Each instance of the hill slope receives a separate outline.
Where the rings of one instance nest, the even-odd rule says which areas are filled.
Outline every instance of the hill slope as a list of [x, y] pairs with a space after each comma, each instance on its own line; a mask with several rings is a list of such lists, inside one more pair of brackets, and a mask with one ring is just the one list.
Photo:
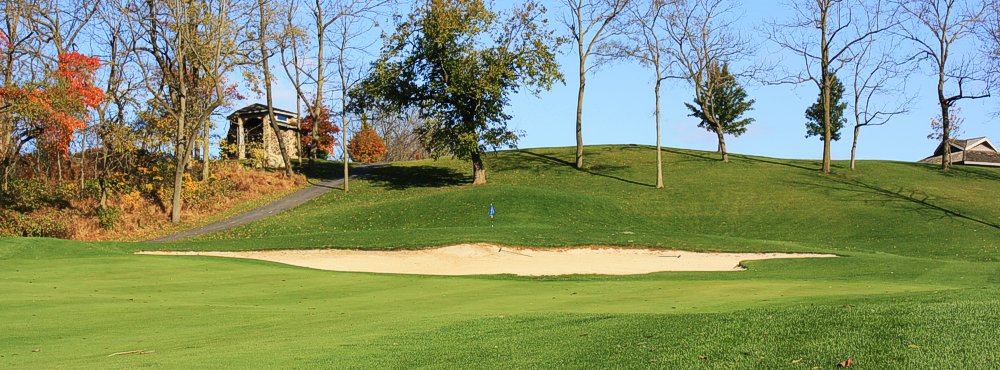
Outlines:
[[[667, 149], [665, 166], [666, 189], [653, 189], [654, 151], [644, 146], [588, 147], [589, 169], [583, 172], [571, 168], [572, 148], [538, 149], [500, 152], [487, 158], [491, 184], [480, 187], [469, 186], [467, 163], [448, 159], [404, 163], [385, 168], [356, 183], [351, 193], [333, 192], [311, 204], [253, 225], [173, 246], [182, 249], [223, 248], [353, 247], [376, 248], [422, 247], [473, 241], [535, 246], [585, 245], [590, 244], [630, 245], [705, 250], [862, 251], [992, 262], [1000, 256], [1000, 169], [959, 167], [946, 175], [930, 165], [864, 160], [853, 173], [835, 162], [835, 175], [825, 176], [817, 172], [818, 163], [733, 155], [731, 164], [717, 161], [713, 153]], [[487, 215], [490, 202], [497, 208], [496, 226], [491, 229]]]

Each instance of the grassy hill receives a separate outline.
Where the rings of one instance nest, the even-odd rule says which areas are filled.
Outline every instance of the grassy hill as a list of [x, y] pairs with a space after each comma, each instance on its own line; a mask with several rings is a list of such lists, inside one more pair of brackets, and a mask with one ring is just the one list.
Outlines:
[[[395, 164], [352, 182], [350, 194], [335, 191], [294, 210], [234, 230], [172, 244], [83, 243], [38, 239], [0, 239], [0, 332], [15, 334], [0, 336], [0, 367], [342, 367], [353, 364], [368, 367], [707, 367], [828, 368], [852, 355], [860, 368], [986, 368], [1000, 362], [1000, 200], [1000, 169], [958, 167], [946, 175], [930, 165], [864, 160], [853, 173], [835, 161], [835, 175], [821, 176], [816, 162], [733, 155], [729, 164], [719, 162], [713, 153], [667, 149], [664, 166], [667, 189], [653, 189], [654, 150], [645, 146], [587, 147], [587, 172], [571, 169], [572, 147], [508, 151], [488, 156], [489, 186], [472, 187], [468, 163], [446, 159]], [[728, 251], [816, 251], [842, 254], [836, 259], [755, 261], [743, 272], [705, 273], [663, 273], [635, 276], [575, 276], [536, 278], [504, 276], [456, 277], [405, 276], [317, 271], [263, 262], [199, 257], [138, 256], [127, 253], [137, 249], [221, 250], [340, 247], [415, 248], [466, 242], [490, 242], [521, 246], [616, 245]], [[492, 202], [498, 211], [495, 227], [490, 227], [487, 211]], [[107, 355], [130, 350], [156, 351], [146, 355]]]

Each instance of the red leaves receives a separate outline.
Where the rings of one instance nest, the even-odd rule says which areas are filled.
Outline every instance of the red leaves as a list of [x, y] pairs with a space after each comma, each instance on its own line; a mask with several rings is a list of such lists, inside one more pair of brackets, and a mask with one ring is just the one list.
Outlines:
[[365, 125], [352, 139], [348, 144], [348, 152], [353, 160], [365, 163], [373, 163], [381, 160], [386, 150], [384, 143], [375, 130], [370, 127]]
[[9, 40], [9, 39], [5, 33], [1, 30], [0, 31], [0, 50], [6, 49], [10, 49], [13, 46]]
[[101, 89], [93, 85], [94, 75], [100, 66], [100, 60], [74, 52], [59, 55], [57, 69], [52, 75], [54, 79], [41, 87], [28, 88], [16, 86], [8, 88], [0, 88], [0, 102], [11, 105], [13, 115], [28, 122], [40, 133], [37, 137], [39, 147], [54, 150], [60, 153], [66, 153], [70, 142], [75, 132], [87, 126], [84, 120], [89, 118], [88, 111], [98, 106], [104, 99], [104, 94]]
[[[331, 122], [331, 115], [325, 107], [320, 107], [318, 118], [311, 115], [304, 118], [301, 126], [305, 134], [301, 135], [303, 147], [307, 152], [311, 152], [314, 148], [327, 153], [331, 153], [337, 142], [335, 135], [340, 132], [340, 128]], [[318, 123], [318, 143], [314, 143], [311, 133], [312, 134], [313, 126]]]

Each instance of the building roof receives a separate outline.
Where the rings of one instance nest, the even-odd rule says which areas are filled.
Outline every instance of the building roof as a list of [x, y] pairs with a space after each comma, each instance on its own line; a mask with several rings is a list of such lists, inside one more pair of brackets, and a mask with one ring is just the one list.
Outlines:
[[[267, 106], [259, 103], [255, 103], [239, 109], [230, 114], [227, 118], [231, 118], [237, 116], [248, 115], [267, 114]], [[291, 111], [274, 107], [273, 106], [274, 113], [292, 117], [293, 118], [297, 118], [297, 114]]]
[[[994, 152], [998, 152], [998, 148], [986, 137], [976, 137], [978, 138], [962, 139], [954, 139], [950, 142], [951, 152], [965, 151], [983, 144]], [[944, 154], [943, 144], [939, 144], [933, 155], [935, 156], [939, 156]]]
[[[951, 148], [952, 158], [953, 163], [960, 164], [992, 166], [1000, 166], [1000, 151], [987, 137], [978, 137], [967, 139], [954, 139], [949, 144]], [[941, 163], [944, 152], [944, 144], [939, 144], [933, 155], [920, 161], [926, 163]], [[980, 146], [984, 146], [987, 150], [971, 150]]]

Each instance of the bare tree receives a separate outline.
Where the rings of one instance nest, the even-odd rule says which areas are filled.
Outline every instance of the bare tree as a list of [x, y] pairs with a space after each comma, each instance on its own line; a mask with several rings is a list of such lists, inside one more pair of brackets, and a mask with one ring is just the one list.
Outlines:
[[[722, 116], [725, 108], [716, 106], [717, 95], [730, 79], [752, 77], [762, 68], [755, 66], [750, 66], [741, 72], [733, 72], [730, 63], [740, 62], [753, 54], [751, 42], [739, 35], [740, 31], [735, 23], [734, 4], [728, 0], [687, 0], [675, 2], [671, 7], [671, 27], [667, 28], [671, 46], [671, 51], [680, 67], [679, 76], [687, 81], [694, 87], [696, 108], [703, 113], [699, 116], [717, 134], [718, 148], [724, 162], [728, 162], [728, 154], [725, 141], [725, 134], [734, 132], [727, 132], [727, 125]], [[727, 75], [721, 74], [722, 66], [726, 66]]]
[[601, 46], [600, 55], [615, 55], [632, 59], [647, 67], [653, 72], [654, 80], [654, 109], [656, 136], [656, 188], [664, 188], [662, 165], [661, 134], [661, 87], [663, 82], [671, 77], [670, 70], [674, 63], [675, 57], [670, 42], [670, 30], [675, 2], [671, 0], [650, 0], [646, 1], [632, 1], [627, 7], [625, 22], [628, 26], [622, 27], [626, 35], [624, 42], [609, 42]]
[[881, 40], [870, 38], [861, 43], [850, 59], [849, 68], [851, 78], [851, 108], [853, 112], [854, 125], [850, 164], [852, 170], [856, 169], [856, 155], [861, 128], [884, 125], [897, 115], [908, 113], [913, 97], [906, 97], [901, 78], [907, 71], [897, 59], [897, 44], [894, 39], [886, 39]]
[[[35, 7], [34, 2], [17, 0], [2, 0], [0, 11], [4, 16], [0, 31], [0, 74], [2, 78], [2, 88], [7, 91], [25, 81], [33, 81], [43, 74], [45, 67], [41, 62], [40, 52], [42, 41], [32, 29], [29, 15]], [[4, 100], [0, 105], [0, 190], [6, 191], [21, 152], [25, 145], [42, 132], [33, 124], [10, 113], [11, 104]]]
[[298, 10], [298, 2], [293, 0], [287, 3], [286, 13], [286, 17], [283, 24], [283, 34], [278, 45], [281, 64], [287, 76], [296, 92], [296, 141], [298, 150], [297, 154], [298, 162], [301, 165], [304, 154], [301, 136], [302, 104], [304, 94], [302, 90], [302, 71], [301, 64], [299, 60], [299, 44], [305, 36], [301, 28], [296, 23], [296, 17]]
[[390, 162], [429, 158], [431, 153], [424, 147], [416, 129], [425, 123], [416, 108], [404, 110], [401, 114], [392, 114], [386, 111], [374, 110], [369, 110], [361, 117], [363, 122], [369, 123], [376, 131], [383, 140], [386, 146], [386, 151], [382, 160]]
[[[306, 14], [301, 17], [309, 21], [307, 26], [296, 23], [297, 18], [290, 14], [285, 21], [286, 42], [281, 44], [283, 66], [292, 83], [298, 98], [304, 103], [309, 114], [315, 117], [319, 117], [326, 104], [324, 97], [327, 88], [326, 83], [340, 70], [331, 71], [327, 69], [329, 56], [326, 49], [331, 41], [330, 33], [337, 22], [343, 18], [359, 17], [364, 18], [372, 12], [390, 2], [389, 0], [315, 0], [307, 6]], [[311, 133], [313, 142], [318, 142], [318, 125], [314, 125]], [[315, 146], [309, 155], [311, 159], [316, 159]], [[355, 40], [347, 42], [352, 45]], [[294, 6], [292, 12], [298, 9]], [[308, 54], [306, 58], [299, 57]]]
[[141, 4], [133, 4], [125, 8], [124, 15], [129, 18], [130, 32], [135, 36], [134, 59], [143, 76], [144, 85], [156, 110], [167, 114], [174, 126], [174, 180], [171, 207], [171, 221], [178, 224], [181, 220], [182, 196], [185, 173], [196, 138], [215, 110], [226, 103], [230, 95], [225, 86], [225, 77], [242, 63], [240, 36], [246, 24], [237, 25], [237, 20], [246, 21], [252, 18], [244, 5], [231, 0], [174, 0], [160, 1], [148, 0]]
[[347, 135], [351, 118], [348, 110], [349, 102], [349, 91], [363, 78], [362, 61], [365, 56], [371, 56], [365, 51], [374, 49], [374, 38], [370, 38], [368, 42], [363, 41], [378, 24], [378, 20], [386, 6], [391, 4], [392, 0], [368, 0], [355, 3], [355, 11], [345, 12], [335, 23], [336, 30], [333, 36], [334, 60], [337, 66], [337, 75], [339, 79], [341, 130], [341, 143], [343, 166], [343, 188], [345, 192], [349, 190], [349, 156], [347, 148]]
[[[615, 25], [615, 21], [625, 10], [630, 0], [562, 0], [567, 7], [563, 23], [575, 44], [578, 57], [578, 70], [579, 84], [576, 115], [576, 168], [583, 169], [583, 161], [582, 111], [586, 81], [586, 75], [589, 71], [612, 59], [601, 56], [598, 51], [615, 36], [621, 33], [621, 29]], [[588, 60], [591, 56], [595, 56], [593, 63], [588, 66]]]
[[131, 147], [127, 145], [130, 129], [128, 121], [131, 117], [128, 112], [135, 111], [140, 88], [134, 65], [131, 35], [119, 18], [121, 14], [121, 4], [116, 1], [104, 1], [96, 16], [100, 23], [93, 35], [94, 43], [107, 67], [103, 75], [105, 100], [97, 109], [96, 117], [97, 121], [96, 131], [97, 143], [100, 147], [96, 173], [99, 190], [100, 208], [106, 208], [110, 189], [110, 172], [126, 168]]
[[269, 30], [269, 25], [278, 21], [277, 14], [268, 1], [257, 0], [257, 10], [259, 23], [256, 33], [258, 52], [258, 63], [263, 74], [261, 83], [264, 85], [265, 89], [268, 120], [276, 138], [284, 167], [285, 176], [292, 176], [293, 173], [290, 158], [284, 138], [274, 113], [272, 86], [273, 78], [270, 68], [271, 58], [274, 54], [269, 44], [276, 43], [283, 34], [275, 34]]
[[901, 30], [901, 35], [915, 46], [917, 50], [915, 57], [917, 61], [931, 66], [937, 77], [937, 98], [940, 111], [942, 133], [941, 144], [944, 149], [941, 167], [943, 171], [948, 171], [951, 163], [951, 132], [950, 111], [959, 101], [967, 99], [979, 99], [989, 97], [988, 87], [984, 86], [984, 90], [980, 92], [966, 93], [966, 83], [984, 82], [983, 65], [965, 55], [953, 55], [953, 48], [968, 37], [974, 35], [977, 27], [984, 23], [990, 1], [940, 0], [902, 0], [899, 5], [908, 18]]
[[[865, 40], [888, 31], [895, 25], [891, 22], [885, 22], [883, 0], [797, 0], [790, 5], [795, 13], [794, 19], [788, 23], [780, 24], [773, 24], [769, 32], [769, 38], [783, 48], [802, 58], [804, 65], [803, 71], [795, 74], [791, 78], [783, 79], [778, 83], [799, 83], [811, 81], [818, 87], [822, 104], [822, 125], [823, 147], [822, 172], [829, 175], [831, 168], [831, 141], [833, 136], [831, 121], [831, 92], [837, 72], [843, 68], [852, 54], [853, 49]], [[804, 32], [811, 29], [818, 31], [818, 35], [810, 37]]]

